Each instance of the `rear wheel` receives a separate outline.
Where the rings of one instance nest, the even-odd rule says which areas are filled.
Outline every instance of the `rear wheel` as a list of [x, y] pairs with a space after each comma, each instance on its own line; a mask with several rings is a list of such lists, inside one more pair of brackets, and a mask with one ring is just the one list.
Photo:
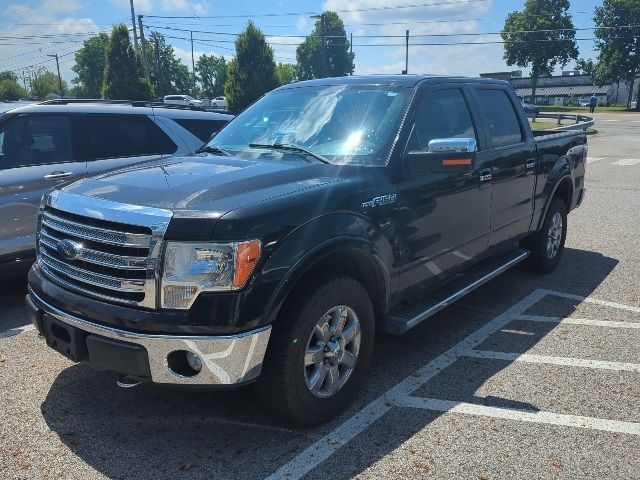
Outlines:
[[372, 354], [375, 324], [373, 307], [366, 291], [362, 285], [353, 279], [342, 277], [326, 281], [311, 289], [276, 322], [261, 375], [258, 380], [257, 387], [263, 399], [275, 410], [282, 415], [301, 424], [310, 425], [321, 423], [333, 417], [349, 403], [357, 393], [365, 380]]
[[563, 252], [566, 238], [567, 228], [567, 209], [565, 204], [561, 199], [556, 198], [551, 205], [548, 211], [543, 224], [542, 229], [524, 242], [524, 246], [530, 250], [530, 256], [527, 263], [530, 269], [535, 271], [544, 273], [549, 272], [555, 269], [559, 262]]

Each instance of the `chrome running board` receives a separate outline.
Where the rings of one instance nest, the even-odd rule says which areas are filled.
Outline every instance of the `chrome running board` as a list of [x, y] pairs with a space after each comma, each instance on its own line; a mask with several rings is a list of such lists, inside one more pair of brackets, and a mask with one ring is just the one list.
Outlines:
[[453, 282], [442, 289], [434, 292], [429, 296], [422, 298], [417, 302], [401, 310], [395, 310], [382, 320], [379, 329], [384, 332], [397, 335], [404, 333], [438, 312], [512, 267], [525, 260], [529, 255], [528, 250], [516, 249], [504, 256], [494, 260], [490, 263], [475, 268], [463, 275], [460, 279]]

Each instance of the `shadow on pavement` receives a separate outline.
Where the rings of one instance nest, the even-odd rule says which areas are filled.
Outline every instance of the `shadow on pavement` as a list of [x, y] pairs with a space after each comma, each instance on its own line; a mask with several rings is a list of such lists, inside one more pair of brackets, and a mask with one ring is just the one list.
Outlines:
[[[560, 267], [551, 275], [537, 276], [518, 268], [498, 278], [402, 337], [378, 335], [374, 364], [368, 388], [349, 411], [327, 425], [307, 430], [289, 425], [264, 408], [251, 386], [231, 391], [197, 391], [146, 386], [125, 390], [116, 388], [114, 375], [95, 371], [83, 365], [75, 365], [65, 370], [55, 379], [41, 408], [46, 423], [76, 455], [99, 472], [111, 478], [263, 478], [279, 468], [375, 398], [538, 288], [553, 289], [588, 297], [617, 265], [618, 261], [594, 252], [566, 249]], [[392, 451], [421, 429], [439, 417], [441, 413], [424, 410], [402, 409], [404, 420], [394, 427], [388, 423], [399, 411], [393, 410], [378, 422], [385, 429], [379, 437], [373, 433], [375, 424], [309, 473], [308, 478], [348, 478], [361, 472]], [[493, 396], [477, 397], [475, 391], [510, 362], [496, 362], [490, 366], [459, 376], [457, 381], [441, 384], [436, 398], [531, 411], [538, 410], [535, 405]], [[443, 372], [428, 382], [436, 384]], [[545, 335], [555, 327], [549, 323]]]

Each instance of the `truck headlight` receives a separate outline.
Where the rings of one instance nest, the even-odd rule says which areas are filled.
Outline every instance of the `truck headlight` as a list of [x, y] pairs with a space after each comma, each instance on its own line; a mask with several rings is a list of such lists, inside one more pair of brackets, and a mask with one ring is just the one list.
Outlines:
[[261, 245], [259, 239], [245, 242], [233, 243], [173, 242], [168, 242], [166, 247], [161, 289], [161, 307], [169, 309], [188, 309], [196, 298], [201, 292], [224, 291], [231, 291], [243, 288], [260, 257]]

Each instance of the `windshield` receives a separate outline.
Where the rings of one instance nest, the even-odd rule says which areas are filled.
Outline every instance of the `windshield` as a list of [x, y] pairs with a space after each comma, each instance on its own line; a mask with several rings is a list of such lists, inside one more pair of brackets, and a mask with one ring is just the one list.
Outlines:
[[333, 163], [381, 166], [385, 164], [395, 133], [408, 103], [412, 90], [405, 87], [373, 86], [351, 86], [339, 85], [290, 88], [271, 92], [251, 106], [225, 127], [209, 142], [207, 146], [221, 148], [237, 156], [254, 159], [265, 156], [286, 159], [304, 156], [304, 152], [291, 150], [269, 149], [269, 145], [284, 145], [300, 147]]

